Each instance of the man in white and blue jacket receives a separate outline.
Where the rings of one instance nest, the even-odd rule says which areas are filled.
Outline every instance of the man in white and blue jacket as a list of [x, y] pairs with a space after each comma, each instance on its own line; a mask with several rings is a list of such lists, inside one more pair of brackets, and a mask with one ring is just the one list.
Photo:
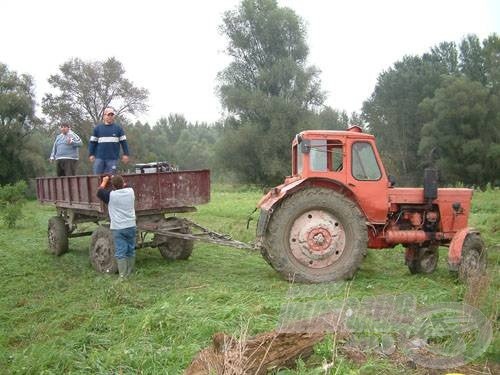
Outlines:
[[50, 157], [50, 162], [56, 161], [57, 176], [72, 176], [76, 174], [76, 169], [79, 158], [79, 149], [82, 145], [82, 140], [77, 134], [70, 129], [70, 126], [67, 122], [60, 125], [60, 133], [56, 138], [53, 145]]
[[[128, 277], [134, 271], [135, 263], [136, 230], [135, 199], [134, 190], [130, 187], [126, 187], [123, 177], [119, 175], [115, 175], [110, 178], [109, 176], [104, 176], [97, 192], [98, 198], [108, 205], [108, 210], [110, 221], [110, 227], [113, 237], [115, 249], [115, 253], [119, 274], [121, 278]], [[109, 180], [111, 183], [112, 190], [109, 189]]]
[[129, 152], [128, 145], [125, 133], [122, 127], [118, 124], [114, 122], [115, 110], [111, 107], [106, 107], [103, 113], [103, 123], [96, 125], [90, 138], [89, 147], [89, 160], [94, 163], [93, 168], [94, 174], [107, 174], [105, 173], [115, 174], [117, 170], [121, 145], [123, 152], [122, 160], [126, 165], [129, 160]]

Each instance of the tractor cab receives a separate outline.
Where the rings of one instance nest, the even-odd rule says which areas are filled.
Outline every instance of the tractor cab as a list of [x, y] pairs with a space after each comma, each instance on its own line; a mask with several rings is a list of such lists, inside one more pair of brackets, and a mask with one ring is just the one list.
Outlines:
[[376, 146], [374, 135], [363, 133], [360, 127], [354, 126], [345, 131], [311, 130], [302, 132], [296, 135], [292, 143], [292, 176], [284, 182], [299, 180], [321, 185], [325, 184], [350, 196], [357, 202], [370, 221], [374, 223], [385, 222], [387, 215], [387, 204], [388, 190], [392, 185], [385, 171]]

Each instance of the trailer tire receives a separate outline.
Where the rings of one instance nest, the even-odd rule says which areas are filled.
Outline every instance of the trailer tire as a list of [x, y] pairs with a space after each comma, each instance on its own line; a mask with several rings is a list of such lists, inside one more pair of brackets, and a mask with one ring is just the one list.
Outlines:
[[[194, 240], [189, 240], [161, 235], [155, 235], [155, 241], [163, 243], [158, 246], [160, 253], [164, 259], [169, 260], [187, 260], [191, 256], [194, 246]], [[170, 226], [177, 221], [180, 220], [174, 217], [166, 218], [165, 226]], [[184, 227], [178, 232], [187, 234], [191, 233], [189, 227]]]
[[[416, 274], [420, 273], [427, 274], [433, 273], [437, 267], [439, 256], [438, 245], [431, 245], [429, 246], [425, 246], [419, 247], [412, 249], [407, 249], [406, 263], [409, 269], [411, 274]], [[408, 252], [413, 252], [412, 256], [408, 256]]]
[[469, 233], [466, 237], [462, 247], [461, 260], [458, 271], [459, 277], [462, 281], [468, 281], [472, 278], [481, 276], [485, 273], [487, 264], [487, 255], [484, 243], [480, 236], [476, 233]]
[[111, 230], [103, 226], [99, 226], [92, 234], [89, 254], [91, 263], [94, 269], [99, 272], [113, 274], [118, 272], [118, 268], [115, 256], [115, 251], [114, 242]]
[[352, 278], [362, 261], [366, 252], [368, 239], [367, 232], [366, 220], [356, 204], [341, 194], [330, 189], [313, 187], [302, 190], [285, 199], [274, 211], [270, 220], [264, 237], [263, 246], [264, 258], [287, 280], [296, 282], [313, 283], [327, 282]]
[[68, 233], [67, 228], [65, 222], [63, 218], [59, 216], [54, 216], [49, 219], [48, 224], [48, 248], [49, 252], [57, 256], [60, 256], [68, 251]]
[[170, 237], [169, 236], [167, 242], [163, 245], [159, 246], [159, 250], [163, 258], [170, 260], [187, 260], [191, 256], [194, 245], [193, 241]]

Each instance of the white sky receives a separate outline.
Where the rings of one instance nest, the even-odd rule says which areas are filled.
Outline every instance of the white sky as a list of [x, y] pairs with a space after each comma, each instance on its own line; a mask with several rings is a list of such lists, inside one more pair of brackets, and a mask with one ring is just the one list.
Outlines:
[[[230, 60], [223, 52], [228, 42], [218, 31], [223, 12], [237, 8], [239, 0], [132, 0], [44, 0], [2, 0], [0, 7], [0, 61], [16, 72], [34, 76], [38, 103], [50, 87], [47, 81], [49, 75], [59, 73], [59, 66], [74, 56], [89, 61], [103, 60], [114, 55], [124, 66], [127, 76], [135, 85], [149, 89], [149, 112], [138, 119], [152, 124], [171, 113], [181, 113], [191, 122], [214, 122], [222, 116], [222, 110], [215, 94], [216, 74], [227, 66]], [[290, 7], [306, 21], [308, 44], [310, 48], [309, 65], [315, 65], [321, 70], [322, 88], [328, 93], [327, 104], [338, 110], [359, 111], [363, 102], [371, 95], [379, 74], [405, 55], [421, 54], [442, 41], [459, 41], [470, 32], [478, 35], [481, 40], [494, 32], [500, 35], [500, 0], [413, 0], [278, 0], [279, 5]]]

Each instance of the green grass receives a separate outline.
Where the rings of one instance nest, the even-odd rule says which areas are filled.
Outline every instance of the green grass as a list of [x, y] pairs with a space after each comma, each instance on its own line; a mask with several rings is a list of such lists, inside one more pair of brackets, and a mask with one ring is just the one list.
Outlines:
[[[46, 250], [47, 220], [56, 213], [53, 207], [30, 202], [23, 209], [25, 220], [12, 230], [0, 225], [0, 373], [10, 374], [109, 373], [179, 374], [187, 367], [195, 354], [210, 343], [212, 334], [221, 331], [237, 336], [247, 326], [250, 335], [275, 329], [290, 286], [257, 253], [199, 243], [188, 261], [166, 262], [156, 249], [140, 249], [137, 256], [137, 272], [131, 280], [120, 283], [115, 276], [98, 274], [91, 268], [88, 257], [89, 237], [70, 239], [70, 252], [60, 257], [49, 255]], [[404, 264], [402, 247], [391, 250], [370, 251], [356, 277], [350, 284], [350, 296], [360, 299], [366, 296], [409, 293], [415, 296], [419, 306], [440, 302], [462, 302], [467, 289], [446, 270], [446, 249], [442, 249], [438, 270], [431, 275], [411, 275]], [[253, 189], [216, 187], [210, 204], [200, 207], [197, 213], [190, 215], [195, 221], [220, 233], [229, 233], [236, 239], [249, 242], [254, 239], [255, 219], [246, 230], [246, 220], [262, 193]], [[497, 325], [498, 311], [500, 220], [500, 190], [475, 193], [471, 225], [478, 227], [490, 249], [489, 260], [490, 285], [485, 298], [481, 300], [480, 310]], [[364, 363], [354, 363], [340, 352], [330, 373], [376, 374], [381, 373], [421, 373], [388, 358], [371, 354]], [[320, 374], [321, 365], [332, 360], [333, 341], [330, 337], [316, 347], [315, 353], [307, 362], [299, 361], [296, 370], [279, 370], [278, 374]], [[476, 363], [492, 362], [498, 354], [499, 340], [497, 333], [488, 350]]]

